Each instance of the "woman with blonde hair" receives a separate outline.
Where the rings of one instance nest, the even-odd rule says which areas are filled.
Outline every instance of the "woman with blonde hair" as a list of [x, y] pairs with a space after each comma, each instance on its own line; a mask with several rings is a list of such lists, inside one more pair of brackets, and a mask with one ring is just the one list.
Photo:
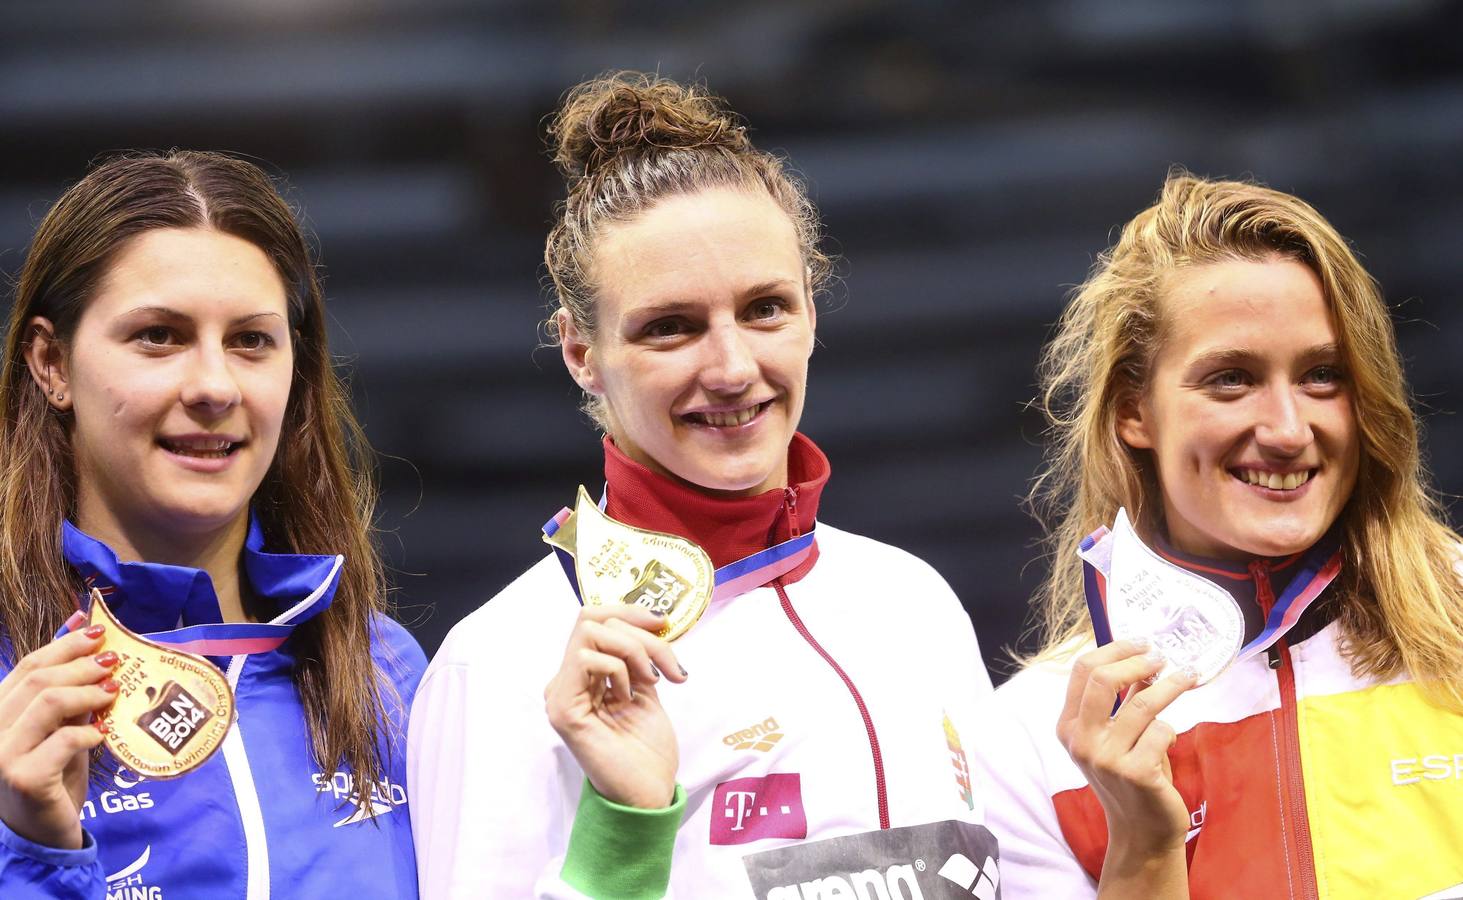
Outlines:
[[755, 148], [733, 114], [699, 87], [627, 72], [584, 83], [568, 94], [549, 131], [569, 189], [544, 254], [557, 294], [552, 323], [567, 368], [605, 434], [602, 512], [622, 524], [654, 532], [655, 547], [694, 542], [708, 555], [716, 587], [700, 619], [672, 645], [660, 637], [671, 618], [629, 601], [638, 587], [581, 608], [582, 575], [623, 568], [658, 572], [666, 591], [678, 584], [679, 557], [621, 558], [630, 538], [587, 542], [593, 502], [577, 510], [578, 561], [548, 556], [454, 628], [428, 670], [413, 710], [409, 752], [414, 821], [423, 896], [528, 896], [661, 897], [787, 896], [804, 881], [852, 882], [878, 874], [878, 891], [914, 895], [937, 874], [913, 867], [919, 852], [963, 849], [967, 887], [994, 892], [994, 849], [960, 743], [977, 733], [976, 705], [990, 689], [969, 618], [939, 574], [905, 551], [826, 525], [820, 500], [831, 471], [827, 457], [797, 428], [804, 408], [818, 293], [827, 272], [815, 208], [780, 159]]
[[[1002, 852], [1005, 897], [1443, 897], [1463, 889], [1463, 769], [1463, 591], [1458, 576], [1459, 541], [1428, 485], [1391, 323], [1379, 289], [1333, 226], [1294, 196], [1249, 183], [1205, 180], [1178, 171], [1169, 177], [1157, 202], [1130, 222], [1073, 295], [1042, 361], [1042, 397], [1052, 425], [1049, 459], [1031, 494], [1049, 520], [1052, 572], [1039, 597], [1043, 648], [996, 696], [1006, 727], [978, 744]], [[1114, 600], [1078, 557], [1088, 535], [1114, 522], [1121, 509], [1159, 560], [1225, 589], [1240, 609], [1245, 650], [1217, 676], [1170, 666], [1145, 634], [1095, 647], [1091, 613]]]
[[[374, 498], [369, 452], [328, 352], [323, 297], [309, 245], [269, 177], [248, 162], [211, 152], [122, 156], [99, 165], [63, 195], [41, 221], [21, 269], [0, 372], [0, 896], [15, 897], [411, 897], [417, 888], [403, 777], [406, 709], [426, 661], [412, 638], [385, 614], [383, 571], [371, 531]], [[205, 655], [223, 669], [236, 698], [237, 718], [214, 755], [174, 780], [145, 779], [102, 749], [107, 711], [129, 688], [105, 624], [86, 625], [86, 605], [97, 591], [127, 630]], [[180, 725], [158, 741], [178, 755], [193, 748]]]

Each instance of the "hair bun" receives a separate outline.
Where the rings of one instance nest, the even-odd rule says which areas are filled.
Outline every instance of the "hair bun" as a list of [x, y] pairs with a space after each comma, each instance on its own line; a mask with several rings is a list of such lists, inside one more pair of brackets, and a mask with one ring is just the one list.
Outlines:
[[719, 99], [696, 85], [683, 85], [656, 75], [633, 72], [616, 72], [582, 83], [569, 91], [547, 131], [555, 162], [568, 178], [588, 177], [618, 156], [657, 150], [723, 147], [738, 153], [751, 150], [745, 129]]

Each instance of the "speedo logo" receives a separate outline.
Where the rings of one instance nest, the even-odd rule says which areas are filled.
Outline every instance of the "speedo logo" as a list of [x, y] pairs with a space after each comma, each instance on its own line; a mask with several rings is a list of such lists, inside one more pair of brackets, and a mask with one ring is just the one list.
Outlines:
[[[775, 887], [766, 894], [765, 900], [925, 900], [926, 895], [920, 885], [917, 873], [926, 871], [927, 863], [922, 857], [911, 862], [893, 865], [883, 869], [871, 868], [842, 875], [830, 875], [812, 880]], [[999, 877], [997, 862], [989, 856], [980, 867], [963, 855], [956, 852], [937, 871], [939, 877], [958, 886], [966, 894], [976, 900], [996, 900]], [[945, 891], [937, 891], [936, 896], [945, 897], [949, 893]]]
[[404, 787], [387, 778], [370, 784], [366, 805], [359, 802], [360, 794], [352, 772], [338, 771], [328, 776], [323, 773], [316, 773], [311, 776], [318, 794], [330, 793], [338, 804], [347, 804], [354, 807], [347, 817], [335, 823], [333, 827], [339, 827], [363, 821], [392, 812], [396, 808], [407, 804], [407, 794]]
[[753, 749], [764, 752], [771, 750], [783, 737], [775, 717], [769, 717], [759, 723], [724, 736], [723, 743], [735, 750]]

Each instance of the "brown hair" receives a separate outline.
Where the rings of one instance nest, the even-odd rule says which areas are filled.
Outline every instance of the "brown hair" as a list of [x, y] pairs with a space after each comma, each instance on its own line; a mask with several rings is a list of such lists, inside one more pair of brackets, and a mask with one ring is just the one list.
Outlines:
[[[616, 71], [578, 85], [567, 92], [547, 131], [555, 160], [567, 182], [567, 196], [557, 209], [557, 220], [546, 240], [545, 263], [556, 293], [557, 305], [567, 311], [577, 329], [590, 340], [595, 334], [593, 258], [596, 239], [607, 224], [631, 220], [665, 198], [720, 187], [765, 191], [792, 220], [809, 277], [810, 299], [826, 286], [831, 260], [819, 249], [821, 222], [801, 180], [788, 171], [780, 157], [755, 149], [735, 114], [701, 85], [684, 85], [657, 75]], [[585, 409], [603, 426], [603, 413], [595, 397], [586, 396]], [[551, 339], [558, 340], [556, 321], [551, 317], [547, 325]]]
[[1443, 704], [1463, 710], [1463, 588], [1453, 567], [1460, 557], [1459, 536], [1448, 526], [1421, 464], [1418, 436], [1388, 311], [1378, 286], [1337, 231], [1313, 208], [1294, 196], [1251, 183], [1205, 180], [1177, 170], [1169, 175], [1156, 203], [1126, 224], [1117, 243], [1099, 257], [1088, 279], [1074, 291], [1039, 365], [1040, 403], [1051, 425], [1047, 459], [1027, 498], [1047, 529], [1053, 571], [1037, 597], [1043, 648], [1036, 656], [1059, 655], [1091, 636], [1076, 550], [1083, 536], [1112, 521], [1119, 507], [1127, 507], [1144, 534], [1162, 529], [1161, 489], [1148, 452], [1130, 448], [1117, 437], [1118, 407], [1141, 392], [1163, 337], [1161, 301], [1168, 278], [1177, 270], [1229, 260], [1293, 259], [1315, 271], [1334, 321], [1360, 433], [1361, 457], [1356, 486], [1339, 518], [1346, 564], [1334, 591], [1347, 650], [1355, 672], [1384, 679], [1406, 671]]
[[[397, 717], [385, 715], [384, 704], [401, 702], [371, 662], [371, 630], [385, 610], [385, 576], [370, 524], [376, 496], [370, 451], [328, 354], [323, 298], [310, 250], [291, 212], [265, 173], [250, 163], [215, 153], [178, 152], [119, 157], [96, 167], [57, 201], [38, 227], [23, 266], [10, 315], [0, 387], [0, 628], [15, 660], [48, 642], [76, 606], [77, 579], [60, 550], [61, 521], [75, 512], [76, 477], [70, 443], [71, 417], [54, 412], [28, 371], [25, 356], [32, 334], [28, 324], [36, 315], [49, 318], [63, 347], [113, 260], [133, 237], [154, 228], [211, 228], [249, 241], [268, 255], [286, 290], [294, 371], [279, 448], [252, 504], [272, 549], [303, 553], [343, 553], [347, 558], [332, 605], [296, 629], [294, 679], [301, 695], [315, 758], [328, 772], [344, 760], [363, 785], [379, 781], [386, 772], [380, 730]], [[353, 801], [368, 810], [367, 791]]]

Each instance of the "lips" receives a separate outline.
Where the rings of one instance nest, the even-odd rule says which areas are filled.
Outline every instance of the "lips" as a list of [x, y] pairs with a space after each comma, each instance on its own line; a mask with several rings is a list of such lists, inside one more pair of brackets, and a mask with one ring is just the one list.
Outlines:
[[1283, 473], [1267, 470], [1242, 467], [1230, 470], [1232, 475], [1243, 482], [1254, 486], [1283, 491], [1295, 490], [1305, 485], [1319, 469], [1311, 468]]
[[177, 455], [203, 459], [221, 459], [227, 457], [243, 445], [244, 441], [222, 436], [206, 435], [191, 435], [187, 436], [158, 438], [158, 443], [162, 448]]
[[692, 424], [722, 428], [743, 426], [753, 421], [773, 403], [772, 399], [760, 403], [732, 410], [700, 411], [683, 414], [682, 419]]

